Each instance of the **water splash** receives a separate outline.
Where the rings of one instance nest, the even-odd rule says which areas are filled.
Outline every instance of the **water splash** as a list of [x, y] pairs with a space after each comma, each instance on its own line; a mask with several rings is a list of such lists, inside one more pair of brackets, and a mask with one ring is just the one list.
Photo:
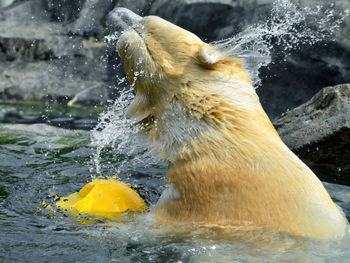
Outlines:
[[[323, 6], [319, 4], [312, 6], [303, 7], [287, 0], [276, 0], [273, 4], [271, 12], [266, 21], [261, 23], [252, 25], [248, 27], [240, 33], [228, 39], [218, 41], [211, 43], [215, 48], [224, 52], [230, 56], [241, 58], [250, 74], [254, 87], [259, 87], [261, 81], [259, 77], [259, 69], [263, 66], [267, 66], [271, 61], [272, 52], [276, 52], [275, 49], [281, 51], [285, 57], [292, 51], [303, 45], [312, 45], [323, 40], [328, 40], [334, 37], [334, 33], [339, 29], [345, 17], [349, 14], [348, 10], [335, 14], [333, 5]], [[96, 173], [101, 174], [102, 169], [100, 153], [107, 147], [112, 147], [117, 153], [121, 153], [129, 157], [119, 164], [121, 169], [134, 166], [146, 166], [150, 164], [160, 162], [152, 146], [142, 134], [139, 127], [126, 118], [126, 111], [134, 97], [131, 85], [123, 91], [110, 110], [100, 116], [100, 121], [98, 125], [92, 132], [91, 136], [93, 145], [97, 147], [96, 153], [93, 157]], [[106, 37], [107, 41], [115, 45], [120, 33], [110, 35]], [[123, 77], [118, 84], [119, 85], [127, 80]], [[138, 74], [143, 72], [135, 72], [135, 80]]]
[[259, 76], [259, 69], [271, 63], [271, 58], [272, 52], [275, 48], [281, 51], [283, 56], [287, 55], [292, 51], [304, 45], [311, 46], [323, 40], [331, 40], [340, 27], [344, 20], [349, 14], [349, 9], [336, 14], [334, 10], [334, 4], [330, 4], [326, 6], [319, 4], [311, 6], [302, 7], [288, 0], [276, 0], [273, 4], [270, 15], [265, 22], [252, 25], [248, 27], [240, 33], [228, 39], [218, 41], [211, 43], [215, 48], [224, 52], [230, 56], [241, 58], [250, 75], [254, 86], [259, 87], [261, 83]]
[[[103, 166], [101, 163], [101, 155], [103, 150], [107, 148], [118, 154], [121, 154], [125, 156], [119, 164], [118, 171], [139, 166], [146, 167], [160, 161], [154, 152], [150, 144], [142, 133], [140, 127], [134, 123], [132, 119], [126, 119], [126, 113], [127, 109], [134, 97], [132, 89], [128, 88], [125, 90], [120, 92], [120, 96], [115, 102], [113, 106], [106, 112], [100, 115], [98, 124], [91, 133], [91, 139], [92, 145], [97, 147], [96, 152], [93, 156], [93, 162], [95, 171], [98, 176], [102, 175]], [[126, 80], [120, 79], [120, 83]]]

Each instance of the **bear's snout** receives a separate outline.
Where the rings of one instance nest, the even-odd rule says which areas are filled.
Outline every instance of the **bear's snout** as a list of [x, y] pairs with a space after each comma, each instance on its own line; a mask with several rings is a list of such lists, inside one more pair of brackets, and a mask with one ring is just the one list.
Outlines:
[[123, 33], [121, 32], [127, 30], [131, 27], [137, 23], [143, 18], [127, 8], [118, 7], [114, 9], [107, 15], [106, 24], [107, 28], [109, 29], [110, 33]]

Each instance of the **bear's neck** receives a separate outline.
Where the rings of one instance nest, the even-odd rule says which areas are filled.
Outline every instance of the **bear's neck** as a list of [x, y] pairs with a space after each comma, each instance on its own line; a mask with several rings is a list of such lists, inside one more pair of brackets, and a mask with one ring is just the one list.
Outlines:
[[[273, 158], [271, 152], [275, 151], [277, 156], [281, 152], [290, 152], [280, 138], [268, 117], [263, 110], [260, 103], [244, 114], [234, 114], [226, 116], [224, 120], [219, 120], [214, 125], [212, 120], [204, 120], [202, 125], [197, 125], [190, 127], [184, 128], [186, 134], [190, 134], [191, 140], [181, 140], [176, 143], [180, 145], [176, 158], [169, 161], [175, 164], [182, 164], [188, 162], [192, 163], [197, 160], [208, 159], [213, 163], [217, 162], [221, 165], [227, 163], [231, 165], [236, 162], [252, 163], [261, 158]], [[195, 129], [194, 126], [201, 126], [201, 129]], [[191, 132], [197, 133], [194, 136]], [[193, 120], [191, 123], [195, 123]]]
[[[187, 200], [193, 198], [190, 196], [194, 193], [200, 194], [205, 187], [215, 187], [210, 191], [205, 191], [205, 193], [211, 193], [220, 192], [219, 188], [222, 186], [230, 186], [234, 188], [239, 185], [242, 186], [257, 188], [261, 185], [264, 185], [264, 181], [270, 180], [278, 182], [282, 178], [290, 178], [290, 180], [294, 180], [301, 176], [314, 176], [310, 169], [297, 157], [292, 153], [282, 141], [267, 116], [262, 110], [256, 117], [249, 116], [242, 120], [238, 120], [230, 126], [226, 126], [221, 130], [205, 131], [196, 140], [189, 143], [189, 148], [181, 153], [176, 160], [169, 162], [167, 177], [167, 183], [173, 185], [179, 191], [179, 195]], [[201, 198], [209, 198], [207, 194]]]

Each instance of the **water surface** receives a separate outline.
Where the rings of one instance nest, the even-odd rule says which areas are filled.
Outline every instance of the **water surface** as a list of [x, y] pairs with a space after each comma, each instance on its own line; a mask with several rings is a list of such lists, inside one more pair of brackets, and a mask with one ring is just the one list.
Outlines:
[[[56, 195], [65, 196], [77, 191], [96, 176], [108, 177], [118, 175], [120, 179], [138, 189], [150, 208], [155, 204], [161, 193], [166, 169], [166, 165], [154, 157], [150, 147], [139, 148], [143, 140], [137, 135], [139, 131], [125, 116], [125, 111], [133, 97], [130, 89], [118, 98], [112, 108], [101, 117], [98, 127], [92, 133], [81, 131], [56, 128], [43, 124], [0, 124], [0, 262], [176, 262], [319, 262], [342, 263], [349, 262], [350, 254], [350, 233], [342, 240], [329, 243], [313, 241], [282, 234], [235, 232], [228, 235], [219, 230], [197, 229], [177, 235], [154, 224], [148, 211], [142, 213], [126, 215], [120, 222], [109, 222], [98, 220], [86, 225], [54, 207]], [[342, 20], [333, 22], [333, 15], [317, 6], [313, 9], [297, 7], [286, 0], [276, 0], [271, 16], [264, 24], [251, 26], [236, 36], [212, 44], [233, 56], [242, 58], [251, 76], [255, 86], [259, 86], [258, 68], [269, 64], [272, 47], [277, 44], [283, 47], [283, 51], [287, 53], [301, 44], [313, 44], [332, 35]], [[337, 204], [343, 208], [346, 213], [350, 213], [350, 187], [324, 183]], [[43, 201], [51, 205], [51, 209], [42, 206]], [[309, 25], [309, 20], [316, 22]]]
[[[343, 240], [330, 243], [321, 243], [284, 235], [274, 235], [266, 233], [252, 233], [251, 239], [242, 240], [239, 233], [223, 238], [214, 231], [200, 229], [178, 236], [158, 228], [151, 220], [148, 212], [128, 216], [120, 223], [113, 223], [100, 220], [87, 225], [83, 225], [70, 216], [56, 210], [52, 211], [41, 206], [43, 200], [49, 204], [54, 204], [54, 194], [64, 196], [76, 191], [91, 180], [92, 162], [91, 157], [96, 151], [96, 147], [90, 145], [90, 132], [66, 130], [41, 124], [28, 125], [20, 124], [3, 125], [0, 130], [0, 262], [7, 262], [218, 262], [348, 262], [350, 255], [350, 237], [348, 236]], [[162, 190], [163, 180], [167, 167], [161, 162], [143, 166], [125, 166], [119, 173], [120, 179], [140, 190], [149, 207], [156, 202]], [[128, 160], [132, 163], [134, 156], [117, 152], [113, 148], [102, 151], [100, 156], [101, 168], [100, 172], [106, 176], [113, 176], [116, 172], [114, 168]], [[325, 184], [335, 201], [348, 212], [350, 208], [350, 187], [332, 184]]]

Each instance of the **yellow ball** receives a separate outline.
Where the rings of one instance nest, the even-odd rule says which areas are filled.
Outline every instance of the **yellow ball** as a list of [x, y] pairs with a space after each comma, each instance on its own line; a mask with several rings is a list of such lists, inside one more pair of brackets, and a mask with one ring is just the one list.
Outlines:
[[144, 201], [139, 195], [139, 194], [124, 183], [111, 178], [112, 179], [96, 179], [86, 185], [78, 192], [62, 198], [56, 203], [57, 207], [58, 207], [74, 214], [87, 214], [99, 217], [118, 217], [120, 213], [129, 210], [143, 210], [147, 207]]

